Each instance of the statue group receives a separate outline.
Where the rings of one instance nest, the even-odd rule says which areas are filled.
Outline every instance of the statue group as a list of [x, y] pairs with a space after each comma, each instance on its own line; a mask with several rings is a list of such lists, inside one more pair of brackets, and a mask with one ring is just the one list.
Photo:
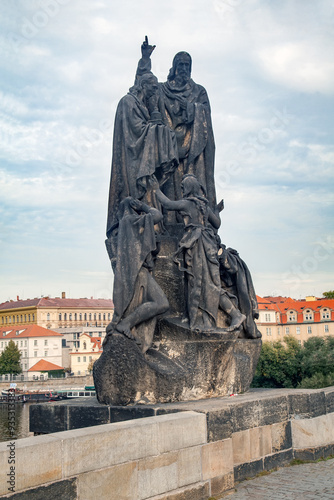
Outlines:
[[187, 52], [176, 53], [166, 83], [160, 83], [151, 71], [151, 56], [155, 46], [149, 45], [147, 37], [141, 47], [142, 56], [138, 64], [134, 85], [120, 101], [116, 112], [108, 212], [106, 245], [114, 275], [114, 316], [106, 331], [103, 353], [94, 366], [94, 381], [100, 403], [119, 405], [166, 402], [215, 397], [247, 390], [253, 377], [261, 346], [260, 334], [254, 322], [258, 315], [256, 296], [249, 271], [237, 251], [223, 245], [218, 235], [223, 200], [217, 204], [214, 177], [214, 161], [215, 147], [209, 99], [206, 90], [191, 79], [192, 59]]

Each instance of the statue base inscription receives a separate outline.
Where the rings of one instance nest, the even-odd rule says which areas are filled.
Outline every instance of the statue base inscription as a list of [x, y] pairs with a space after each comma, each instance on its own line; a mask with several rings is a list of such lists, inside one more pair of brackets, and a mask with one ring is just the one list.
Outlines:
[[261, 347], [261, 339], [237, 339], [238, 331], [227, 332], [223, 328], [208, 332], [196, 332], [183, 325], [179, 317], [162, 319], [158, 321], [152, 347], [144, 354], [134, 341], [121, 334], [115, 334], [108, 337], [102, 355], [94, 364], [94, 380], [99, 402], [107, 405], [149, 404], [196, 400], [244, 392], [248, 390], [254, 374]]

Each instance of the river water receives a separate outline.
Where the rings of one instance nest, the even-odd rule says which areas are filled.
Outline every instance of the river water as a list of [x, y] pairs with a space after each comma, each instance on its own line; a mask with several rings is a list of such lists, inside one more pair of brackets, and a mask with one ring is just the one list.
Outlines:
[[[0, 406], [0, 442], [22, 438], [30, 436], [29, 429], [29, 403], [10, 405], [1, 403]], [[9, 407], [11, 410], [14, 408], [13, 412], [9, 416]], [[11, 434], [14, 430], [15, 435]]]

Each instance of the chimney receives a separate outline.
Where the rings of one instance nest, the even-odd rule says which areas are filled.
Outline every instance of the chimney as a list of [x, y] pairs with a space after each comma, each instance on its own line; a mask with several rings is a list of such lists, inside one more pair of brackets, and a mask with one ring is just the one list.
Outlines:
[[17, 297], [17, 301], [19, 301], [20, 300], [18, 294]]
[[64, 292], [62, 292], [62, 299], [65, 299], [66, 297], [66, 293]]

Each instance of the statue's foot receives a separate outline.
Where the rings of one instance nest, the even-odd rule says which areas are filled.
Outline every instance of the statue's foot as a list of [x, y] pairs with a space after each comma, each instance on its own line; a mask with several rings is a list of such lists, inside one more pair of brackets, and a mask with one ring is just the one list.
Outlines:
[[227, 331], [233, 331], [239, 328], [245, 320], [246, 318], [246, 316], [238, 311], [237, 313], [232, 316], [232, 321], [230, 325], [227, 329]]
[[136, 339], [135, 338], [133, 334], [131, 332], [131, 328], [129, 324], [123, 321], [119, 323], [115, 328], [116, 331], [123, 334], [128, 338], [132, 340]]

